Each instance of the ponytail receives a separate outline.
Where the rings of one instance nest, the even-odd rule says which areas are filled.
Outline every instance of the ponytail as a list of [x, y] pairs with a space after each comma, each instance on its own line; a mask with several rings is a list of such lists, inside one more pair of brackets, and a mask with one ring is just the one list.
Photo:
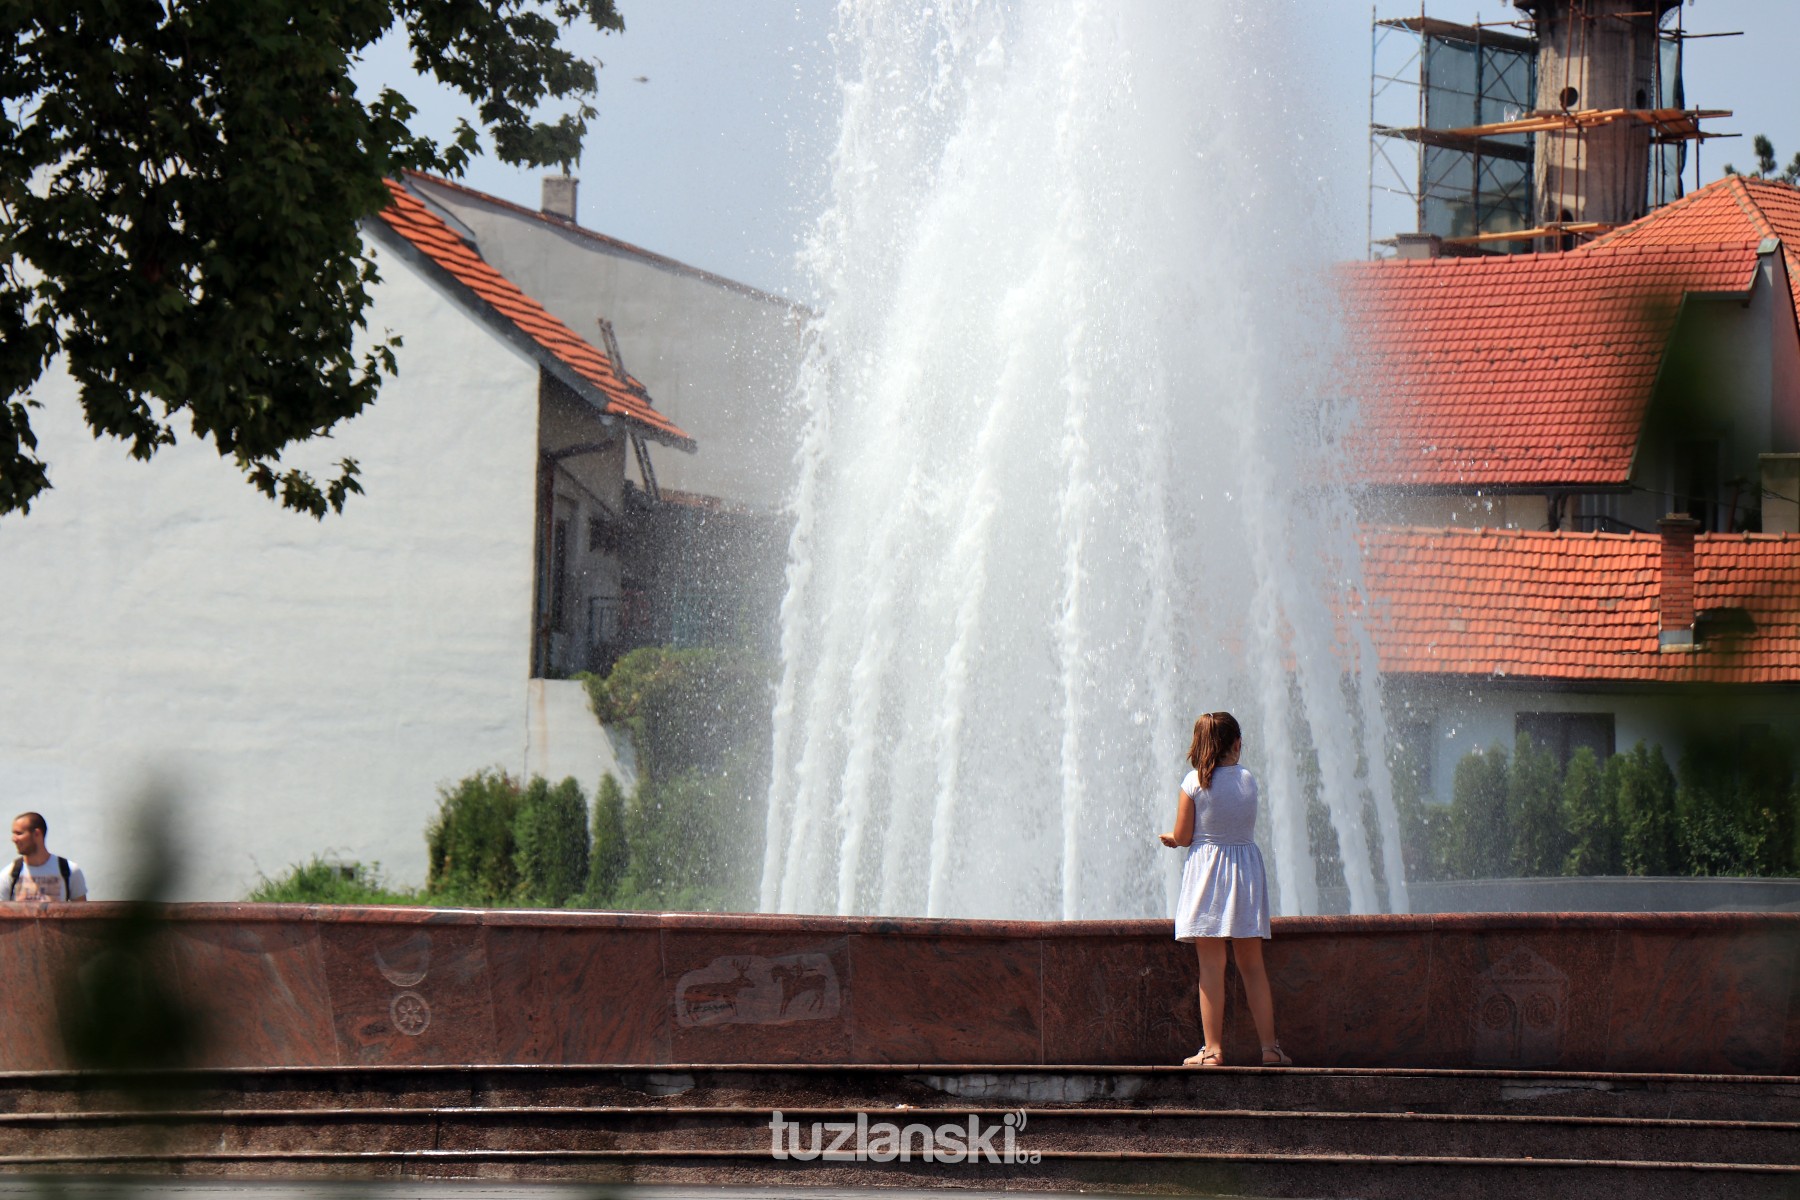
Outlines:
[[1199, 786], [1203, 789], [1210, 787], [1214, 771], [1233, 745], [1241, 739], [1241, 729], [1235, 718], [1228, 712], [1205, 713], [1196, 719], [1187, 759], [1197, 773]]

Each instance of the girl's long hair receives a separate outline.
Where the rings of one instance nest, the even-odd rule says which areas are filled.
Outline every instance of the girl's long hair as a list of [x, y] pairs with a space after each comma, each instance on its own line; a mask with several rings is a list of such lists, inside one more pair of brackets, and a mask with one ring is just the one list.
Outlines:
[[1203, 789], [1210, 787], [1214, 770], [1242, 735], [1239, 723], [1228, 711], [1202, 714], [1195, 722], [1192, 741], [1186, 758], [1197, 772], [1199, 785]]

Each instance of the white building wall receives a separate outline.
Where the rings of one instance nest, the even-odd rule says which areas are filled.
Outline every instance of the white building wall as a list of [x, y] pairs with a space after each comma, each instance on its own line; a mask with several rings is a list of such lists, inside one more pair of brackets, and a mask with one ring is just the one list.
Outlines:
[[539, 368], [411, 268], [386, 254], [370, 326], [400, 333], [399, 370], [371, 409], [294, 458], [320, 468], [346, 454], [359, 460], [365, 492], [323, 523], [282, 509], [253, 491], [208, 445], [188, 441], [139, 464], [116, 442], [96, 442], [82, 425], [72, 383], [58, 371], [45, 379], [35, 420], [55, 486], [26, 515], [0, 519], [0, 803], [47, 814], [52, 848], [84, 864], [96, 899], [120, 896], [135, 851], [129, 812], [149, 781], [160, 779], [175, 793], [180, 851], [175, 899], [228, 900], [315, 853], [380, 864], [396, 883], [423, 882], [424, 828], [436, 807], [438, 786], [490, 764], [516, 771], [525, 763]]
[[1431, 797], [1448, 804], [1456, 766], [1469, 752], [1498, 745], [1510, 756], [1514, 748], [1518, 713], [1606, 713], [1614, 716], [1615, 749], [1623, 753], [1642, 741], [1653, 747], [1661, 746], [1672, 769], [1677, 766], [1686, 740], [1699, 728], [1713, 734], [1731, 734], [1744, 725], [1764, 725], [1775, 732], [1793, 730], [1800, 708], [1800, 695], [1790, 692], [1719, 689], [1701, 695], [1675, 688], [1635, 691], [1576, 691], [1502, 682], [1466, 683], [1447, 681], [1389, 680], [1387, 715], [1397, 733], [1427, 732]]

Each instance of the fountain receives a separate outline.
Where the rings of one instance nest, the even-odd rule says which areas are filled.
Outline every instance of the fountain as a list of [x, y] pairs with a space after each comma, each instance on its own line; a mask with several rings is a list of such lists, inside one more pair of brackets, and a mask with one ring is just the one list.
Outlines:
[[[1407, 910], [1372, 649], [1336, 601], [1358, 585], [1355, 521], [1332, 446], [1348, 415], [1331, 393], [1333, 315], [1315, 180], [1291, 131], [1293, 78], [1303, 71], [1306, 17], [1297, 6], [1126, 6], [1103, 0], [920, 6], [871, 0], [843, 5], [837, 37], [844, 104], [829, 206], [805, 251], [819, 314], [795, 394], [807, 416], [785, 597], [761, 906], [765, 911], [1061, 919], [1166, 915], [1178, 864], [1153, 838], [1170, 821], [1191, 719], [1201, 709], [1233, 708], [1246, 721], [1246, 761], [1261, 777], [1278, 912], [1319, 911], [1303, 790], [1310, 775], [1336, 829], [1353, 911]], [[1371, 797], [1379, 835], [1364, 827]]]

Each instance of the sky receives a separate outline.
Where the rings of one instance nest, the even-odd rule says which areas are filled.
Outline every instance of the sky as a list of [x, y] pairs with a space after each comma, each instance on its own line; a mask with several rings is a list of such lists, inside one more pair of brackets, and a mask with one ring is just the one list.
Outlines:
[[[837, 107], [832, 0], [617, 0], [627, 25], [624, 34], [572, 33], [571, 48], [602, 63], [596, 108], [579, 167], [579, 221], [590, 228], [743, 282], [806, 298], [794, 255], [824, 202]], [[1710, 126], [1742, 137], [1710, 141], [1699, 155], [1704, 181], [1718, 178], [1727, 162], [1750, 170], [1752, 134], [1767, 133], [1784, 165], [1800, 150], [1800, 91], [1792, 84], [1800, 47], [1800, 0], [1689, 0], [1684, 19], [1689, 32], [1742, 32], [1744, 36], [1690, 41], [1685, 69], [1688, 105], [1735, 112]], [[1326, 236], [1337, 257], [1362, 256], [1369, 213], [1370, 5], [1359, 0], [1288, 0], [1305, 13], [1323, 71], [1294, 83], [1314, 121], [1305, 136], [1317, 145], [1331, 219]], [[392, 37], [374, 49], [358, 72], [359, 87], [399, 86], [419, 107], [426, 130], [442, 134], [468, 109], [459, 99], [413, 77], [402, 40]], [[508, 167], [484, 155], [464, 177], [468, 185], [536, 208], [542, 172]], [[1429, 15], [1458, 22], [1512, 20], [1520, 14], [1503, 0], [1427, 0]], [[1377, 206], [1376, 236], [1390, 235], [1405, 212]], [[1418, 4], [1380, 0], [1380, 16], [1415, 15]]]

